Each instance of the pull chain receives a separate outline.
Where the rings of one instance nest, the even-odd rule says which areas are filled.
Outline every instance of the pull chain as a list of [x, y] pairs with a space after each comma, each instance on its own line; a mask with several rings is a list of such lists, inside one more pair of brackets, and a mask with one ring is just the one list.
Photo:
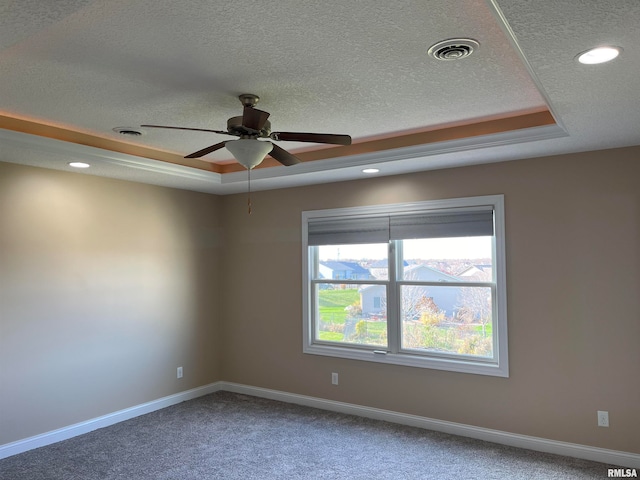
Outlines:
[[248, 208], [248, 212], [249, 216], [252, 213], [251, 208], [251, 169], [247, 169], [248, 173], [248, 197], [247, 202]]

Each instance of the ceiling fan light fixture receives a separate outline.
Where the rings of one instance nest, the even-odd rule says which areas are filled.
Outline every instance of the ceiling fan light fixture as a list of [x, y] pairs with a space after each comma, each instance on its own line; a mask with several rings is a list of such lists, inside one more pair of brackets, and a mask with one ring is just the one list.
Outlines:
[[227, 141], [225, 146], [242, 166], [250, 170], [261, 163], [269, 152], [270, 153], [273, 148], [273, 143], [266, 141], [260, 141], [256, 139], [248, 138]]

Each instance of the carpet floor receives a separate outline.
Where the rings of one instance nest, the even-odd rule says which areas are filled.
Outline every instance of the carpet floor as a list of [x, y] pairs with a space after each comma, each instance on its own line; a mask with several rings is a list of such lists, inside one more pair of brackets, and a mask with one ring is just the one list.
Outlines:
[[338, 479], [352, 480], [474, 479], [543, 480], [550, 479], [606, 479], [608, 466], [600, 463], [541, 453], [431, 431], [228, 392], [217, 392], [54, 444], [0, 460], [0, 480], [198, 480], [202, 479], [247, 480], [311, 480]]

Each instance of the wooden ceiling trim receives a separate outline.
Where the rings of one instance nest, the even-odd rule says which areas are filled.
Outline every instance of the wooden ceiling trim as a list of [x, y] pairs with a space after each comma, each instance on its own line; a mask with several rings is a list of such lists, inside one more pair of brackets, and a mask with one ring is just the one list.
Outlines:
[[33, 121], [0, 114], [0, 128], [4, 129], [63, 141], [130, 155], [141, 157], [218, 173], [222, 172], [220, 166], [206, 161], [195, 159], [186, 159], [179, 155], [151, 148], [97, 136], [60, 127], [40, 123]]
[[[550, 111], [542, 109], [542, 111], [522, 114], [461, 125], [425, 130], [391, 137], [360, 142], [347, 146], [338, 146], [309, 151], [294, 153], [302, 162], [306, 162], [346, 156], [362, 154], [439, 142], [450, 141], [479, 136], [503, 133], [523, 129], [544, 126], [555, 125], [556, 123]], [[245, 170], [242, 166], [236, 163], [221, 165], [223, 174]], [[268, 156], [257, 168], [266, 168], [282, 165]]]
[[[335, 146], [294, 153], [302, 162], [308, 162], [333, 158], [363, 154], [400, 148], [470, 138], [478, 136], [504, 133], [517, 130], [557, 124], [549, 110], [537, 111], [466, 124], [439, 128], [432, 128], [410, 133], [358, 142], [348, 146]], [[54, 139], [63, 141], [146, 158], [222, 174], [231, 173], [245, 170], [245, 168], [236, 162], [219, 164], [197, 159], [188, 159], [176, 154], [63, 128], [0, 114], [0, 128]], [[268, 155], [257, 168], [269, 168], [282, 165]]]

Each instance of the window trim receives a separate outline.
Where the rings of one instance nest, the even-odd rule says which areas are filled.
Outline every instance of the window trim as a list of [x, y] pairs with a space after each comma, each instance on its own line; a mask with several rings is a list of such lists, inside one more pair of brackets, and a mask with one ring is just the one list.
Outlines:
[[[509, 377], [506, 289], [504, 195], [489, 195], [483, 196], [424, 201], [420, 202], [365, 206], [309, 211], [302, 211], [302, 226], [303, 334], [303, 353], [406, 366], [503, 377]], [[492, 207], [494, 215], [493, 255], [496, 291], [495, 304], [494, 344], [495, 360], [476, 359], [434, 354], [415, 354], [402, 351], [395, 353], [364, 347], [334, 345], [321, 342], [313, 343], [312, 321], [313, 317], [312, 312], [313, 285], [310, 267], [318, 259], [313, 257], [315, 249], [308, 249], [308, 228], [310, 220], [324, 217], [337, 219], [352, 216], [362, 217], [398, 213], [404, 213], [450, 209], [471, 209], [475, 207]], [[389, 257], [389, 269], [395, 262], [395, 254]], [[400, 328], [397, 320], [390, 333]], [[392, 281], [389, 288], [397, 288], [396, 282]], [[388, 342], [399, 340], [389, 337]], [[395, 331], [394, 337], [400, 333]], [[396, 277], [390, 274], [390, 279]]]

